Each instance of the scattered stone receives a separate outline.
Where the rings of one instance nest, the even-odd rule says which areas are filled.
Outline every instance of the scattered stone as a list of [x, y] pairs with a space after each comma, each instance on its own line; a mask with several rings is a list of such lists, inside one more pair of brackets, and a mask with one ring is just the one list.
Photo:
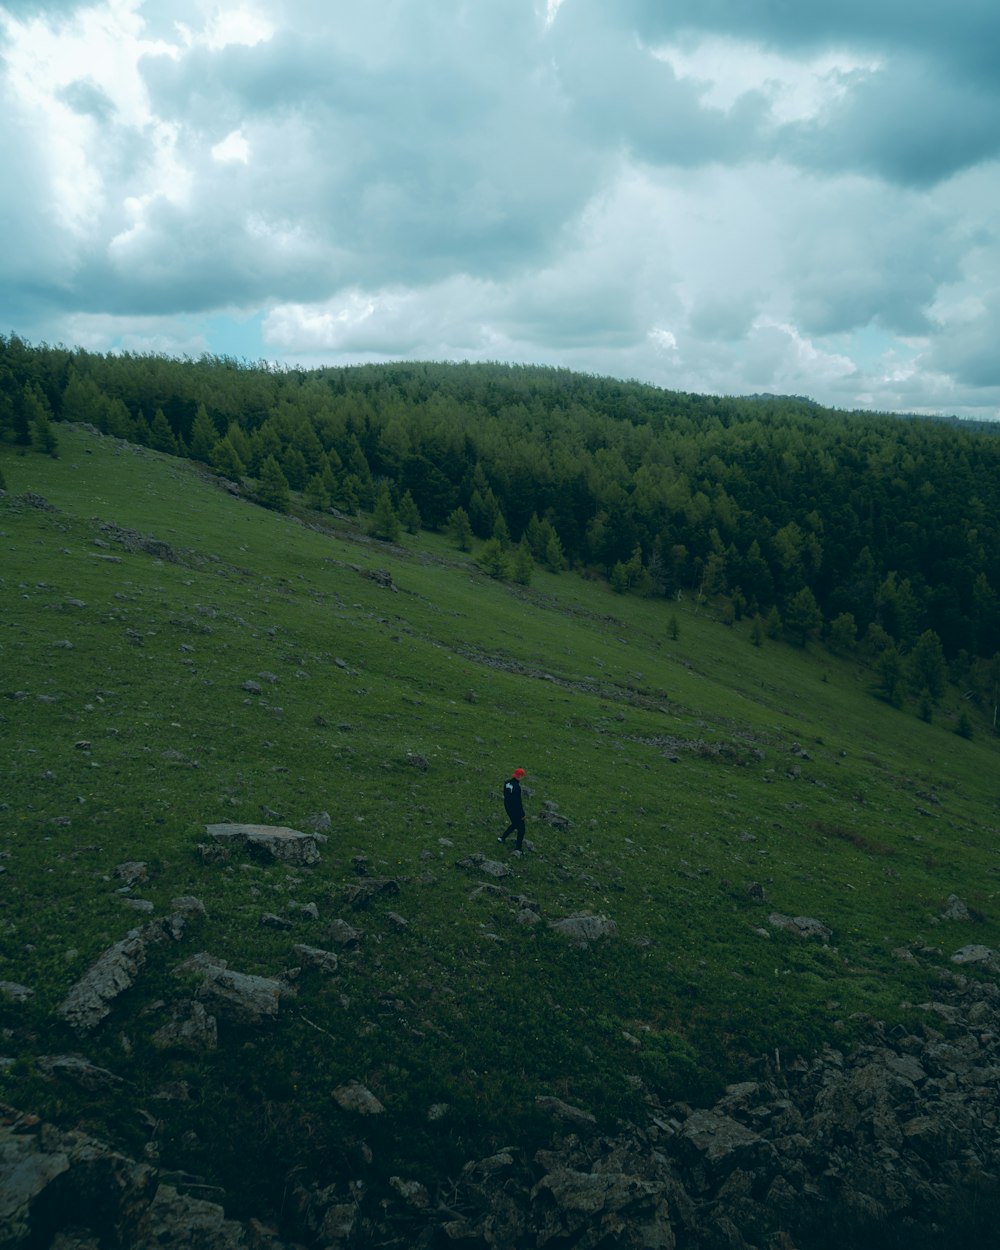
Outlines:
[[318, 970], [327, 974], [332, 974], [338, 971], [338, 956], [333, 952], [302, 944], [296, 944], [293, 949], [296, 955], [302, 963], [318, 969]]
[[596, 1126], [596, 1117], [588, 1111], [572, 1106], [553, 1096], [540, 1095], [535, 1097], [535, 1102], [539, 1109], [552, 1115], [560, 1120], [573, 1125], [578, 1128], [590, 1129]]
[[263, 692], [263, 688], [258, 681], [247, 679], [241, 685], [241, 689], [245, 692], [254, 695], [261, 695]]
[[370, 1116], [382, 1114], [385, 1110], [384, 1106], [367, 1087], [355, 1080], [333, 1090], [333, 1097], [341, 1108], [361, 1115]]
[[585, 946], [602, 938], [616, 936], [618, 932], [617, 924], [607, 917], [586, 912], [574, 914], [559, 920], [551, 922], [548, 927], [578, 945]]
[[347, 948], [357, 946], [364, 936], [363, 932], [355, 928], [343, 919], [338, 918], [331, 921], [327, 931], [330, 940], [339, 946]]
[[148, 880], [148, 865], [141, 861], [127, 861], [116, 866], [113, 870], [113, 876], [130, 886]]
[[413, 766], [422, 771], [426, 772], [429, 767], [429, 763], [424, 755], [414, 752], [407, 752], [407, 761]]
[[57, 1014], [79, 1032], [91, 1031], [109, 1014], [116, 998], [134, 984], [144, 966], [148, 948], [167, 940], [179, 940], [184, 932], [188, 919], [197, 912], [185, 905], [170, 916], [152, 921], [141, 928], [131, 930], [126, 937], [106, 950], [71, 989], [57, 1010]]
[[972, 944], [962, 948], [951, 957], [952, 962], [959, 964], [981, 964], [993, 971], [1000, 971], [1000, 952], [981, 944]]
[[314, 832], [322, 834], [329, 834], [332, 827], [332, 822], [329, 812], [324, 810], [317, 813], [312, 816], [307, 823]]
[[502, 878], [512, 875], [512, 869], [506, 864], [490, 859], [480, 853], [474, 853], [456, 861], [456, 867], [469, 871], [477, 871], [496, 878]]
[[971, 915], [967, 906], [957, 895], [952, 894], [947, 897], [945, 909], [942, 914], [942, 918], [948, 920], [966, 922], [972, 919]]
[[399, 895], [400, 891], [399, 883], [389, 878], [365, 878], [359, 882], [346, 886], [343, 893], [344, 901], [354, 910], [364, 910], [368, 908], [373, 900], [377, 898]]
[[262, 926], [282, 930], [289, 930], [292, 926], [292, 922], [285, 918], [272, 913], [268, 912], [262, 914], [259, 922]]
[[217, 966], [209, 966], [205, 969], [202, 982], [196, 996], [230, 1022], [244, 1024], [257, 1025], [277, 1018], [281, 1001], [292, 993], [286, 984], [273, 978], [241, 973]]
[[396, 931], [401, 932], [406, 931], [409, 927], [409, 923], [405, 918], [395, 911], [390, 911], [386, 913], [386, 920]]
[[398, 592], [398, 587], [394, 582], [390, 571], [379, 569], [369, 569], [364, 571], [364, 575], [375, 582], [381, 587], [389, 590], [393, 592]]
[[405, 1180], [399, 1177], [394, 1176], [389, 1179], [390, 1185], [408, 1205], [421, 1210], [427, 1209], [430, 1205], [430, 1196], [426, 1186], [416, 1180]]
[[821, 922], [813, 918], [802, 916], [790, 917], [773, 911], [768, 918], [768, 922], [772, 927], [783, 929], [803, 938], [817, 937], [827, 943], [832, 936], [832, 930]]
[[51, 1056], [39, 1056], [37, 1063], [40, 1069], [50, 1075], [65, 1079], [89, 1092], [99, 1092], [124, 1085], [123, 1079], [106, 1069], [95, 1065], [85, 1058], [74, 1054]]
[[33, 990], [17, 983], [5, 980], [0, 982], [0, 1000], [16, 1003], [27, 1002], [34, 994]]
[[176, 1049], [198, 1053], [215, 1050], [218, 1044], [218, 1032], [216, 1016], [209, 1014], [202, 1002], [194, 1000], [181, 1000], [172, 1007], [170, 1020], [153, 1033], [152, 1042], [159, 1049]]

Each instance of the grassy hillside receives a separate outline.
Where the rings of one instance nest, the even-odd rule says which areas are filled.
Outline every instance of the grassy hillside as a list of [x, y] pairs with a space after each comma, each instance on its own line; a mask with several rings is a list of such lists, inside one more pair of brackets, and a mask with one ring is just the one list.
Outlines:
[[[646, 1114], [644, 1099], [700, 1101], [776, 1049], [784, 1062], [826, 1040], [849, 1047], [856, 1012], [896, 1020], [930, 997], [950, 954], [972, 941], [999, 947], [997, 738], [956, 736], [957, 706], [942, 705], [929, 725], [872, 697], [870, 672], [822, 652], [751, 642], [748, 627], [720, 624], [705, 607], [617, 596], [603, 584], [538, 571], [528, 589], [491, 581], [442, 537], [423, 534], [392, 547], [369, 540], [345, 520], [281, 517], [233, 496], [190, 463], [61, 426], [59, 460], [0, 449], [8, 495], [0, 500], [0, 979], [30, 987], [32, 999], [0, 1006], [0, 1099], [97, 1132], [230, 1189], [247, 1207], [278, 1205], [289, 1172], [450, 1175], [476, 1152], [536, 1133], [535, 1095], [551, 1093], [613, 1122]], [[149, 1039], [177, 990], [176, 964], [201, 949], [245, 972], [277, 976], [296, 964], [294, 943], [326, 946], [325, 929], [340, 916], [366, 933], [334, 978], [304, 969], [276, 1027], [221, 1031], [219, 1049], [202, 1056], [156, 1051]], [[53, 1014], [67, 991], [104, 949], [145, 918], [129, 902], [141, 897], [164, 915], [179, 894], [201, 898], [208, 916], [181, 945], [156, 949], [142, 978], [94, 1035], [81, 1041]], [[209, 822], [247, 821], [307, 828], [321, 811], [332, 821], [319, 866], [293, 870], [235, 855], [228, 864], [206, 862], [199, 850]], [[93, 1095], [45, 1076], [36, 1056], [79, 1051], [129, 1084]], [[501, 783], [516, 765], [527, 769], [528, 854], [498, 846]], [[546, 923], [585, 910], [614, 920], [618, 935], [579, 949]], [[360, 1133], [331, 1092], [351, 1079], [365, 1083], [387, 1108]], [[355, 913], [343, 896], [361, 870], [396, 881], [400, 890]], [[833, 930], [829, 943], [795, 937], [767, 923], [771, 912], [814, 917]], [[476, 852], [510, 864], [506, 879], [455, 865]], [[113, 870], [135, 859], [149, 864], [149, 881], [129, 889]], [[952, 893], [971, 909], [970, 921], [941, 919]], [[158, 1097], [171, 1083], [186, 1082], [186, 1099]], [[264, 912], [287, 918], [288, 930], [261, 925]], [[523, 924], [523, 900], [536, 907], [542, 923]]]

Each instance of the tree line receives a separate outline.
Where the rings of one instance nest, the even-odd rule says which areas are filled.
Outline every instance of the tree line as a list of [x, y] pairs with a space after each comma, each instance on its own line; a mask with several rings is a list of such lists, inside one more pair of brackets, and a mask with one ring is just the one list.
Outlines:
[[756, 640], [780, 635], [805, 645], [813, 637], [872, 662], [887, 699], [911, 687], [933, 703], [944, 671], [992, 710], [1000, 665], [1000, 428], [991, 425], [825, 409], [804, 398], [772, 396], [712, 397], [543, 367], [494, 364], [398, 363], [304, 370], [209, 356], [195, 360], [30, 345], [15, 335], [0, 338], [0, 440], [58, 455], [54, 423], [85, 422], [110, 435], [202, 462], [220, 475], [243, 482], [265, 506], [368, 513], [373, 532], [390, 539], [404, 529], [450, 530], [459, 546], [479, 544], [481, 561], [493, 575], [528, 580], [533, 564], [605, 577], [620, 594], [704, 596], [733, 621], [750, 617]]

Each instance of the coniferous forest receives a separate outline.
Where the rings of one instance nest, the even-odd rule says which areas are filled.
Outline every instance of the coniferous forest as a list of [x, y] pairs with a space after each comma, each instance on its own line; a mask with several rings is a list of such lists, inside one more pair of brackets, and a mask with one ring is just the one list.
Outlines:
[[781, 637], [803, 646], [821, 644], [872, 666], [874, 691], [892, 703], [910, 699], [930, 710], [950, 679], [995, 729], [1000, 664], [1000, 426], [825, 409], [806, 399], [771, 395], [725, 398], [689, 394], [550, 368], [493, 364], [398, 363], [301, 370], [215, 357], [187, 360], [31, 345], [13, 334], [0, 340], [0, 439], [34, 454], [59, 455], [58, 422], [84, 422], [107, 434], [200, 462], [270, 508], [370, 513], [372, 534], [385, 540], [418, 528], [450, 532], [459, 546], [481, 543], [480, 562], [495, 576], [528, 581], [533, 565], [606, 579], [622, 594], [702, 599], [729, 620], [751, 619], [756, 638]]

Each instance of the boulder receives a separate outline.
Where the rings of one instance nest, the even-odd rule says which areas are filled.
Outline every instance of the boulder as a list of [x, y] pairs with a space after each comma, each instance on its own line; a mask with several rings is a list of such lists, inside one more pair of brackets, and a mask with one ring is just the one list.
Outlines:
[[285, 983], [273, 978], [241, 973], [214, 965], [204, 970], [202, 983], [197, 992], [197, 998], [228, 1021], [241, 1024], [257, 1025], [277, 1019], [282, 1000], [293, 993]]
[[159, 1028], [152, 1036], [153, 1045], [158, 1049], [176, 1049], [197, 1053], [215, 1050], [218, 1043], [217, 1019], [207, 1011], [203, 1003], [195, 1000], [183, 1000], [173, 1005], [170, 1020]]
[[577, 945], [584, 946], [603, 938], [617, 935], [618, 931], [616, 923], [606, 916], [586, 912], [573, 914], [562, 919], [550, 922], [549, 928]]
[[296, 956], [302, 963], [315, 968], [325, 973], [332, 974], [338, 970], [338, 957], [335, 953], [303, 944], [297, 944], [293, 947]]
[[824, 942], [828, 942], [832, 936], [832, 930], [820, 921], [811, 917], [803, 916], [790, 917], [774, 911], [768, 917], [768, 923], [775, 928], [780, 928], [804, 938], [813, 937], [818, 937]]
[[326, 840], [325, 835], [316, 832], [304, 833], [287, 827], [251, 824], [211, 824], [206, 826], [206, 830], [213, 839], [224, 846], [242, 846], [271, 860], [297, 866], [312, 866], [320, 861], [319, 843]]
[[178, 941], [185, 931], [188, 918], [205, 910], [197, 900], [185, 898], [174, 901], [175, 910], [170, 916], [152, 921], [140, 928], [131, 930], [126, 937], [106, 950], [71, 989], [57, 1009], [57, 1014], [79, 1032], [87, 1032], [98, 1026], [109, 1014], [117, 997], [133, 985], [142, 971], [150, 947], [168, 940]]
[[356, 1081], [352, 1081], [333, 1090], [333, 1096], [335, 1100], [342, 1109], [365, 1116], [373, 1116], [383, 1114], [385, 1109], [381, 1102], [366, 1086]]

